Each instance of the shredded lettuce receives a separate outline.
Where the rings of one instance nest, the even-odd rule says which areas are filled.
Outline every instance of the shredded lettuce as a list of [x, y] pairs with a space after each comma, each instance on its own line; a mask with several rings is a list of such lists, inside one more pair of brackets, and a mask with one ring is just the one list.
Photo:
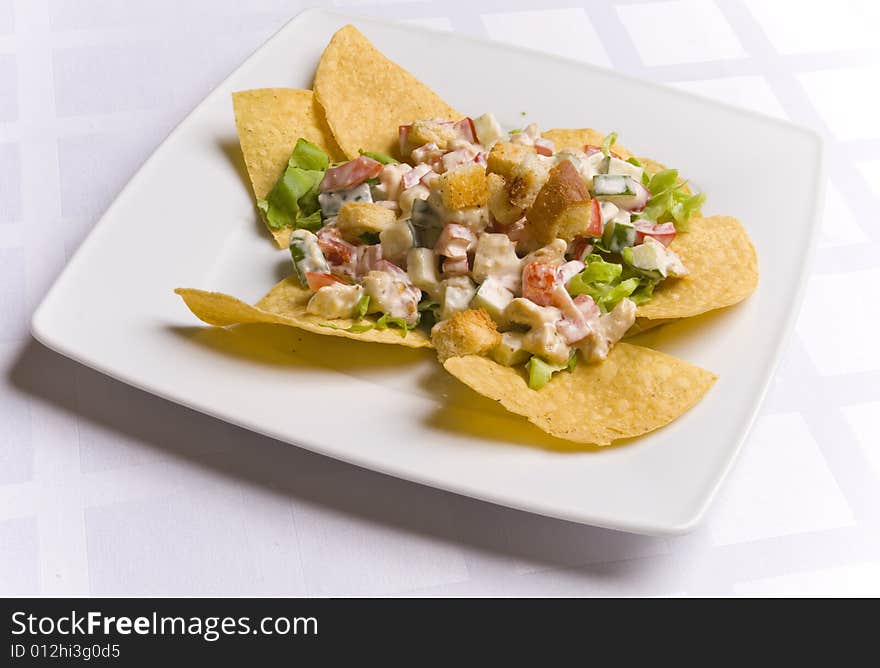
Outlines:
[[318, 200], [319, 185], [329, 164], [329, 158], [320, 148], [304, 139], [299, 138], [284, 172], [266, 198], [257, 202], [258, 207], [263, 214], [269, 227], [274, 230], [286, 228], [302, 228], [314, 231], [321, 227], [322, 222]]
[[526, 365], [528, 376], [528, 384], [531, 389], [537, 390], [543, 388], [551, 380], [553, 373], [559, 370], [558, 366], [550, 364], [537, 356], [532, 356]]
[[532, 356], [526, 364], [526, 369], [528, 373], [528, 384], [531, 389], [539, 390], [548, 384], [555, 373], [565, 370], [572, 371], [576, 368], [577, 362], [577, 351], [572, 349], [567, 363], [560, 365], [552, 364], [536, 356]]
[[354, 324], [348, 327], [342, 327], [328, 323], [322, 323], [321, 326], [333, 329], [356, 333], [362, 333], [373, 329], [380, 330], [385, 330], [392, 326], [400, 329], [401, 336], [405, 337], [409, 331], [415, 328], [418, 323], [418, 319], [413, 325], [408, 324], [403, 318], [392, 317], [384, 312], [375, 322], [366, 322], [362, 319], [364, 318], [369, 305], [369, 297], [365, 295], [358, 302], [356, 306], [358, 317], [362, 321]]
[[653, 196], [657, 196], [663, 194], [667, 191], [673, 189], [678, 181], [678, 170], [674, 169], [667, 169], [658, 172], [651, 177], [648, 185], [648, 189]]
[[622, 265], [605, 261], [599, 254], [592, 254], [587, 257], [586, 267], [582, 272], [571, 279], [573, 281], [577, 280], [584, 283], [593, 283], [597, 282], [612, 283], [616, 281], [620, 276], [622, 272]]
[[359, 299], [355, 306], [357, 317], [359, 320], [364, 318], [367, 312], [369, 307], [370, 299], [369, 295], [362, 295]]
[[705, 201], [705, 193], [689, 194], [683, 190], [686, 182], [678, 182], [678, 171], [674, 169], [667, 169], [654, 174], [645, 185], [652, 195], [644, 210], [639, 214], [639, 218], [654, 221], [658, 223], [674, 222], [679, 230], [685, 231], [691, 218], [700, 211], [701, 207]]
[[647, 283], [652, 282], [639, 276], [631, 276], [623, 278], [623, 265], [605, 261], [600, 255], [594, 254], [588, 257], [586, 268], [579, 274], [573, 277], [567, 285], [569, 293], [573, 296], [585, 294], [593, 298], [603, 312], [611, 311], [623, 298], [631, 298], [636, 294], [641, 303], [651, 298], [653, 290], [653, 285], [647, 289]]
[[287, 165], [307, 170], [322, 171], [327, 169], [329, 165], [329, 158], [327, 154], [316, 145], [303, 138], [299, 138]]
[[693, 195], [689, 195], [683, 192], [673, 192], [672, 197], [672, 204], [670, 208], [670, 212], [672, 217], [675, 222], [677, 229], [686, 231], [689, 223], [694, 214], [698, 213], [705, 201], [706, 197], [704, 192], [697, 193]]
[[630, 294], [628, 298], [632, 300], [637, 306], [647, 302], [653, 297], [653, 292], [658, 282], [658, 281], [642, 278], [638, 288]]

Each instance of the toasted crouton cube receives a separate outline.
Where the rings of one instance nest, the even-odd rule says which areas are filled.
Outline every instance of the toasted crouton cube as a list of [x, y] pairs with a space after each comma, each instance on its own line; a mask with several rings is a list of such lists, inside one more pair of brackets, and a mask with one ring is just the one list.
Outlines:
[[490, 173], [496, 173], [508, 179], [512, 176], [513, 169], [530, 155], [536, 155], [535, 147], [520, 144], [516, 144], [509, 142], [497, 142], [492, 148], [487, 158], [487, 171]]
[[505, 179], [501, 175], [494, 173], [487, 174], [487, 183], [489, 191], [488, 206], [490, 212], [495, 220], [503, 225], [508, 225], [513, 223], [520, 219], [523, 215], [523, 209], [515, 206], [510, 203]]
[[488, 204], [489, 192], [485, 168], [475, 162], [463, 165], [445, 173], [440, 176], [440, 191], [443, 204], [447, 209], [461, 209], [469, 207], [482, 206]]
[[357, 202], [347, 202], [340, 208], [337, 218], [337, 226], [345, 239], [354, 243], [366, 241], [372, 243], [378, 243], [378, 235], [396, 221], [396, 216], [393, 210], [375, 203]]
[[524, 209], [531, 206], [543, 186], [549, 177], [550, 165], [547, 158], [536, 155], [525, 155], [524, 160], [514, 167], [508, 180], [508, 195], [510, 203]]
[[419, 120], [413, 122], [407, 136], [407, 145], [410, 150], [428, 143], [435, 143], [440, 150], [447, 150], [449, 143], [457, 137], [457, 131], [453, 124], [431, 120]]
[[452, 317], [437, 324], [432, 331], [432, 341], [436, 349], [441, 363], [450, 357], [470, 355], [488, 355], [501, 341], [501, 337], [494, 322], [484, 309], [469, 309], [455, 313]]
[[592, 213], [589, 190], [585, 180], [570, 161], [564, 160], [550, 170], [547, 180], [540, 189], [532, 205], [526, 212], [527, 223], [526, 230], [530, 237], [541, 243], [546, 244], [558, 238], [568, 241], [586, 232], [590, 225]]

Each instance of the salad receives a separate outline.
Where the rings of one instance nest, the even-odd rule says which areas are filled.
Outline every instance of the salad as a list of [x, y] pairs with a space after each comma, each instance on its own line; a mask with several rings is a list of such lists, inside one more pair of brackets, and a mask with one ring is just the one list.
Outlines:
[[237, 132], [257, 209], [278, 248], [289, 250], [292, 271], [253, 305], [224, 293], [181, 287], [175, 291], [201, 321], [220, 328], [260, 322], [368, 343], [434, 350], [444, 370], [474, 390], [556, 437], [579, 443], [604, 444], [643, 434], [668, 424], [699, 402], [717, 378], [712, 372], [626, 339], [657, 325], [737, 304], [755, 290], [758, 278], [757, 255], [741, 222], [730, 216], [702, 216], [703, 193], [694, 193], [676, 171], [626, 150], [615, 139], [588, 128], [540, 130], [535, 123], [506, 131], [491, 113], [474, 118], [456, 110], [425, 84], [383, 54], [355, 27], [347, 24], [333, 35], [318, 62], [312, 90], [265, 88], [235, 92], [232, 97]]
[[[527, 365], [530, 388], [539, 389], [555, 374], [581, 362], [600, 362], [635, 323], [637, 306], [650, 300], [658, 284], [685, 276], [689, 270], [669, 246], [703, 204], [704, 194], [691, 194], [675, 169], [649, 173], [636, 157], [625, 159], [615, 151], [616, 134], [609, 135], [601, 145], [557, 150], [552, 141], [542, 137], [536, 123], [506, 133], [492, 114], [457, 120], [417, 120], [399, 127], [399, 160], [381, 153], [364, 151], [355, 159], [331, 164], [327, 153], [301, 137], [280, 179], [258, 205], [270, 227], [292, 227], [289, 246], [296, 280], [311, 292], [306, 311], [330, 319], [354, 319], [349, 331], [394, 327], [404, 335], [412, 328], [429, 325], [441, 358], [469, 353], [486, 354], [505, 366]], [[370, 313], [379, 317], [371, 323], [363, 319]]]

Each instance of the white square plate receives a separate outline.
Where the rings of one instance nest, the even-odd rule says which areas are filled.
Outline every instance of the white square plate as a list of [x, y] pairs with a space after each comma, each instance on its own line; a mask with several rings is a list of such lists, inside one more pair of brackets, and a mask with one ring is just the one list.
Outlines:
[[201, 327], [172, 290], [179, 286], [220, 290], [254, 302], [289, 269], [288, 255], [274, 249], [258, 220], [239, 156], [230, 96], [236, 90], [275, 86], [309, 88], [318, 56], [334, 31], [350, 20], [321, 10], [298, 15], [204, 100], [148, 160], [95, 227], [33, 316], [32, 331], [43, 344], [113, 377], [173, 401], [292, 444], [399, 477], [545, 515], [635, 532], [669, 534], [687, 531], [700, 519], [749, 429], [797, 310], [821, 199], [821, 141], [812, 133], [792, 125], [600, 69], [537, 53], [404, 26], [353, 20], [379, 48], [434, 88], [455, 107], [473, 115], [492, 110], [509, 128], [523, 124], [523, 110], [544, 128], [589, 126], [619, 132], [625, 145], [678, 168], [708, 192], [707, 212], [734, 214], [744, 221], [761, 257], [761, 284], [756, 294], [738, 307], [668, 327], [646, 342], [718, 373], [721, 378], [698, 406], [670, 426], [621, 446], [585, 451], [554, 440], [448, 377], [429, 352], [370, 345], [262, 325], [227, 331]]

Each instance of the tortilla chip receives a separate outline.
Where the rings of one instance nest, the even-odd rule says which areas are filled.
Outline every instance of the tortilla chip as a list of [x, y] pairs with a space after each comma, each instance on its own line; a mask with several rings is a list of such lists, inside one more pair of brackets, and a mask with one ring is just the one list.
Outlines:
[[745, 230], [737, 219], [729, 216], [715, 216], [692, 219], [687, 232], [677, 235], [670, 246], [679, 256], [690, 274], [682, 278], [665, 280], [655, 291], [652, 300], [638, 307], [637, 316], [651, 320], [690, 317], [738, 303], [755, 291], [758, 280], [758, 265], [756, 252]]
[[315, 96], [325, 112], [328, 123], [338, 144], [349, 158], [357, 157], [359, 149], [383, 152], [389, 155], [398, 155], [398, 127], [416, 120], [427, 119], [459, 119], [463, 116], [445, 102], [435, 93], [411, 74], [387, 58], [361, 33], [353, 25], [347, 25], [335, 33], [320, 59], [314, 81]]
[[[330, 156], [331, 161], [342, 160], [343, 156], [327, 126], [322, 112], [311, 91], [278, 88], [250, 90], [233, 93], [233, 106], [240, 144], [256, 200], [264, 199], [274, 186], [286, 167], [298, 139], [303, 137], [318, 146]], [[279, 247], [285, 248], [289, 245], [290, 229], [270, 230]]]
[[452, 357], [443, 364], [448, 371], [480, 394], [497, 401], [508, 410], [522, 416], [551, 435], [578, 443], [608, 445], [614, 440], [637, 436], [659, 428], [676, 419], [699, 401], [717, 378], [714, 374], [671, 356], [646, 348], [618, 342], [604, 362], [596, 364], [581, 363], [571, 372], [560, 372], [541, 390], [530, 390], [523, 369], [502, 366], [489, 358], [477, 356]]
[[[572, 149], [582, 150], [585, 145], [600, 146], [605, 139], [605, 135], [591, 128], [582, 129], [551, 129], [542, 133], [543, 138], [553, 141], [555, 150]], [[612, 147], [613, 152], [625, 160], [633, 156], [631, 151], [616, 143]]]
[[[249, 323], [272, 323], [294, 327], [319, 334], [355, 339], [361, 341], [392, 344], [414, 348], [431, 347], [430, 341], [426, 333], [418, 329], [409, 331], [404, 337], [400, 329], [392, 328], [381, 330], [373, 329], [363, 332], [349, 332], [344, 330], [356, 322], [349, 319], [329, 320], [318, 315], [307, 313], [306, 306], [310, 297], [310, 292], [300, 287], [296, 279], [291, 276], [275, 285], [254, 307], [226, 294], [179, 287], [174, 292], [181, 296], [188, 307], [197, 317], [208, 324], [221, 327]], [[376, 319], [365, 318], [370, 323]]]
[[652, 320], [645, 318], [639, 318], [637, 317], [632, 326], [627, 331], [622, 338], [629, 338], [640, 334], [677, 320], [676, 318], [668, 319], [660, 319]]

